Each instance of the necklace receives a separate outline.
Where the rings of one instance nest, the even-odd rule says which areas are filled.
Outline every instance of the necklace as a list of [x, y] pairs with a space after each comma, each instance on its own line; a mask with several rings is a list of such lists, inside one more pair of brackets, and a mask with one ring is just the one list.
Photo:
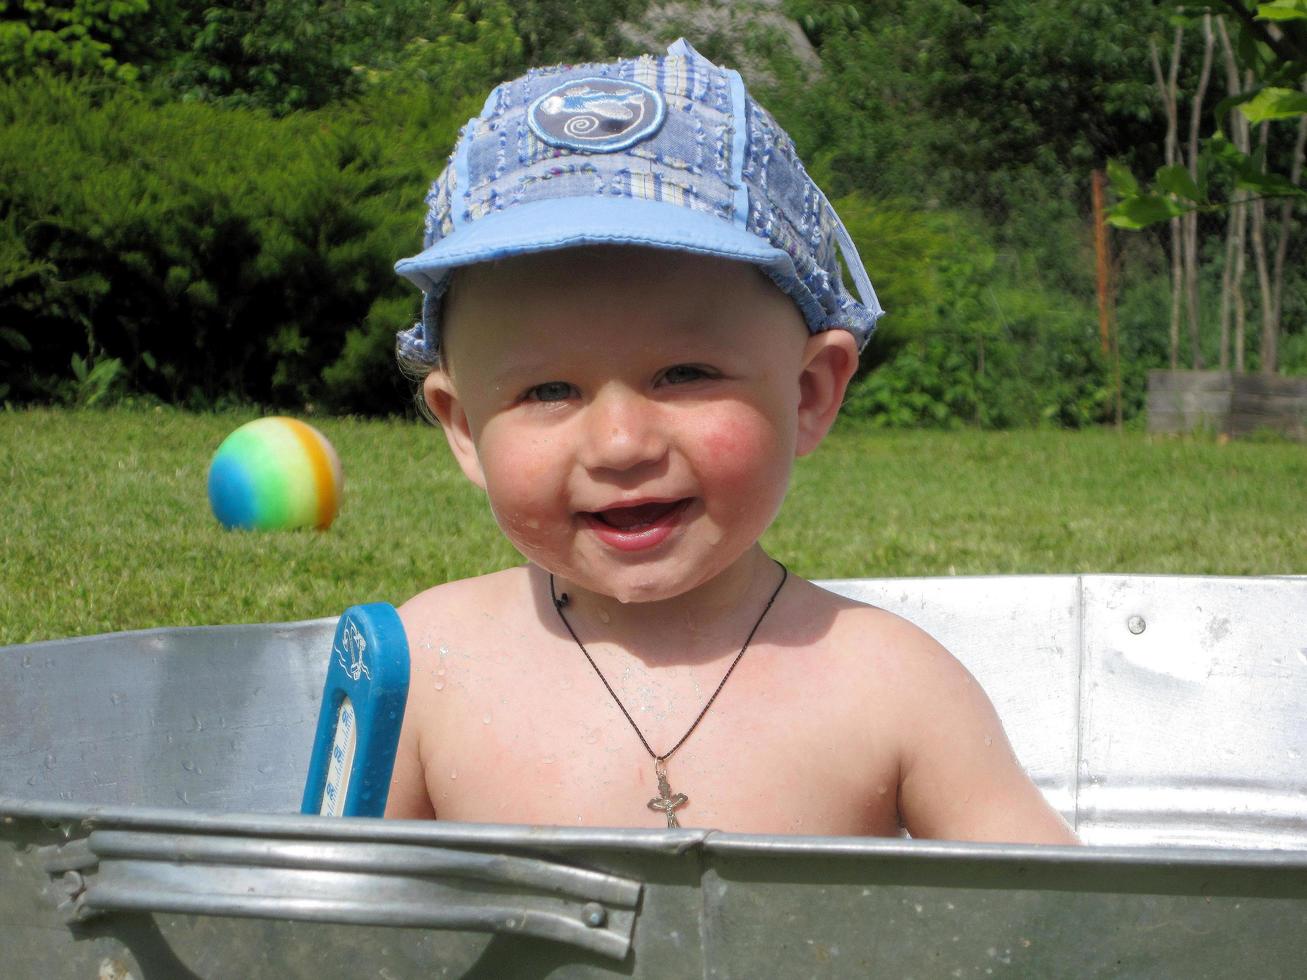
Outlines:
[[575, 632], [563, 611], [569, 600], [567, 593], [556, 594], [553, 573], [549, 579], [551, 598], [561, 621], [621, 711], [654, 762], [659, 796], [648, 801], [648, 808], [665, 814], [668, 828], [680, 826], [674, 811], [688, 802], [688, 797], [683, 793], [673, 793], [670, 787], [666, 765], [667, 761], [689, 738], [709, 710], [748, 648], [754, 636], [787, 580], [788, 571], [785, 565], [776, 561], [782, 572], [781, 581], [772, 593], [737, 654], [716, 688], [684, 735], [667, 751], [660, 754], [655, 752]]

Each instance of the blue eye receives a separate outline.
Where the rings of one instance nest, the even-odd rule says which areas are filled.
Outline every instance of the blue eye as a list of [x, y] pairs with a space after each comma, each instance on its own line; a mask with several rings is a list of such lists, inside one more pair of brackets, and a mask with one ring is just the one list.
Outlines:
[[574, 396], [575, 390], [573, 386], [565, 382], [554, 381], [537, 385], [528, 390], [526, 396], [528, 400], [544, 402], [552, 402], [563, 401]]
[[681, 384], [715, 376], [707, 369], [694, 365], [676, 365], [667, 369], [662, 376], [664, 382], [671, 384]]

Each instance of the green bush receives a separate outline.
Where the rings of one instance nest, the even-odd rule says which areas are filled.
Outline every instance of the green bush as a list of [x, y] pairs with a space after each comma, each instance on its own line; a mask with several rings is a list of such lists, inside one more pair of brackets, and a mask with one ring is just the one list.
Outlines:
[[[957, 427], [971, 424], [989, 428], [1053, 424], [1077, 428], [1113, 419], [1115, 412], [1115, 389], [1110, 360], [1100, 352], [1095, 307], [1072, 294], [1043, 286], [1029, 256], [997, 250], [980, 221], [961, 212], [915, 209], [904, 202], [876, 202], [857, 194], [835, 202], [874, 279], [887, 315], [864, 355], [862, 371], [852, 386], [843, 412], [850, 417], [869, 417], [874, 424], [891, 427]], [[1143, 400], [1133, 392], [1125, 401], [1132, 407]]]
[[[121, 88], [102, 98], [82, 84], [41, 75], [0, 88], [0, 256], [5, 260], [0, 298], [0, 347], [12, 400], [77, 400], [74, 355], [91, 371], [101, 362], [118, 361], [113, 388], [153, 394], [168, 401], [202, 407], [229, 398], [278, 405], [326, 404], [348, 410], [391, 410], [395, 402], [372, 400], [395, 381], [378, 352], [410, 317], [384, 325], [373, 311], [417, 304], [415, 291], [395, 277], [392, 263], [420, 240], [423, 190], [472, 107], [425, 93], [389, 94], [375, 106], [365, 102], [331, 112], [274, 118], [265, 113], [192, 104], [151, 105], [144, 97]], [[343, 395], [328, 393], [323, 374], [343, 358], [353, 376]], [[360, 353], [360, 337], [368, 337], [377, 350]], [[373, 124], [373, 107], [387, 124]]]
[[103, 76], [130, 82], [137, 77], [137, 67], [120, 61], [120, 50], [129, 32], [148, 10], [149, 0], [79, 0], [75, 3], [40, 0], [0, 0], [0, 78], [11, 79], [24, 76], [40, 69], [49, 69], [75, 75]]

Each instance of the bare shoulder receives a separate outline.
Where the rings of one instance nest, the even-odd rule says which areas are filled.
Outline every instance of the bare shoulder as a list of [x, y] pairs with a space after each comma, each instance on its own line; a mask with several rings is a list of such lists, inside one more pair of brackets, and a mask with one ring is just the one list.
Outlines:
[[845, 668], [841, 671], [873, 710], [878, 738], [891, 744], [899, 763], [898, 807], [902, 819], [914, 837], [1044, 843], [1077, 843], [1074, 833], [1048, 804], [1019, 763], [992, 702], [966, 667], [931, 635], [904, 618], [886, 610], [828, 593], [804, 582], [812, 591], [807, 602], [828, 625], [826, 643]]
[[426, 619], [470, 612], [488, 606], [500, 605], [507, 589], [522, 588], [527, 584], [527, 570], [523, 567], [514, 567], [469, 579], [458, 579], [437, 585], [418, 593], [400, 606], [400, 614], [406, 623], [412, 621], [414, 626], [421, 626]]
[[800, 580], [797, 591], [804, 618], [820, 626], [824, 641], [835, 655], [856, 659], [873, 671], [879, 686], [892, 685], [897, 695], [911, 692], [898, 689], [905, 685], [915, 687], [923, 683], [940, 683], [951, 679], [957, 683], [974, 683], [967, 671], [934, 637], [907, 619], [887, 610], [828, 591], [810, 582]]
[[885, 609], [843, 596], [801, 579], [796, 584], [784, 609], [788, 645], [803, 650], [806, 660], [820, 659], [826, 694], [862, 703], [871, 738], [897, 755], [906, 756], [913, 747], [912, 731], [925, 711], [936, 710], [944, 703], [979, 686], [962, 664], [931, 635], [907, 619]]
[[436, 814], [426, 781], [426, 769], [437, 746], [455, 741], [467, 728], [467, 714], [478, 695], [496, 684], [496, 671], [504, 663], [504, 635], [520, 635], [524, 590], [530, 590], [526, 568], [515, 568], [480, 577], [450, 582], [422, 591], [398, 609], [406, 633], [410, 656], [409, 692], [387, 807], [389, 817], [434, 818]]
[[408, 600], [398, 610], [406, 632], [415, 664], [430, 659], [432, 654], [449, 653], [450, 644], [463, 644], [493, 634], [486, 631], [488, 626], [503, 626], [506, 621], [518, 619], [530, 603], [523, 599], [530, 588], [527, 569], [518, 567], [468, 579], [456, 580], [429, 588]]
[[527, 568], [520, 566], [480, 576], [452, 581], [434, 586], [415, 595], [400, 607], [401, 617], [419, 627], [432, 618], [464, 617], [491, 611], [510, 602], [509, 595], [529, 586]]

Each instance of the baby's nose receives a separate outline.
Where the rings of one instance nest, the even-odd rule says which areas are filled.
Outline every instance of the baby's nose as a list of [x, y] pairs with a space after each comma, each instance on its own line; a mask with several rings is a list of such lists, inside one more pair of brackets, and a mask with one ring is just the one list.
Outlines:
[[601, 392], [589, 406], [584, 457], [586, 465], [593, 469], [627, 470], [662, 458], [666, 454], [667, 442], [660, 414], [656, 406], [636, 392], [615, 387]]

